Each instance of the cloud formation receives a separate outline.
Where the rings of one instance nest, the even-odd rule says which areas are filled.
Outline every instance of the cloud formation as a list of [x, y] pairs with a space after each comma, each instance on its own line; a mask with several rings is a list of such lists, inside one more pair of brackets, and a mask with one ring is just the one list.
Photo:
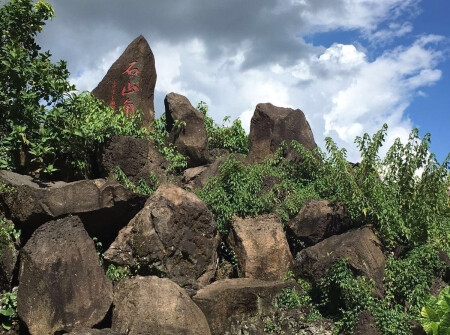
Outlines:
[[[212, 116], [219, 122], [226, 116], [241, 117], [244, 125], [248, 129], [255, 105], [260, 102], [270, 102], [280, 106], [300, 108], [305, 112], [319, 145], [323, 145], [323, 137], [331, 135], [340, 145], [349, 147], [349, 159], [356, 160], [358, 155], [352, 144], [354, 137], [365, 132], [373, 133], [385, 122], [389, 123], [391, 137], [406, 137], [413, 124], [404, 114], [405, 109], [420, 92], [420, 88], [434, 83], [442, 77], [438, 65], [443, 55], [437, 50], [442, 38], [435, 36], [419, 36], [402, 46], [389, 47], [396, 38], [411, 34], [413, 27], [410, 19], [419, 13], [419, 0], [254, 0], [248, 1], [228, 0], [219, 2], [207, 0], [135, 1], [100, 0], [95, 2], [86, 0], [64, 1], [50, 0], [57, 16], [45, 29], [39, 40], [44, 49], [50, 49], [55, 57], [67, 60], [72, 74], [72, 81], [81, 89], [92, 90], [102, 78], [111, 64], [137, 35], [142, 34], [147, 38], [155, 55], [158, 78], [155, 95], [156, 114], [162, 114], [164, 96], [172, 91], [186, 95], [194, 105], [202, 99], [209, 104]], [[306, 36], [339, 30], [353, 32], [358, 40], [353, 43], [337, 43], [330, 45], [315, 45], [306, 41]], [[363, 45], [370, 47], [376, 44], [385, 46], [376, 53], [368, 52]]]

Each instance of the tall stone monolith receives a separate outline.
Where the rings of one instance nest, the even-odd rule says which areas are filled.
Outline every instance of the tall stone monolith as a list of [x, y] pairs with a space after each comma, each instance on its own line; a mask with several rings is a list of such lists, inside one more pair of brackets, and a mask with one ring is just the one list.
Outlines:
[[143, 112], [142, 120], [145, 127], [150, 129], [154, 116], [154, 91], [157, 77], [154, 56], [148, 43], [144, 37], [141, 35], [131, 42], [122, 55], [116, 60], [100, 83], [92, 92], [94, 96], [105, 101], [111, 107], [117, 111], [121, 110], [127, 114], [134, 114], [138, 109]]

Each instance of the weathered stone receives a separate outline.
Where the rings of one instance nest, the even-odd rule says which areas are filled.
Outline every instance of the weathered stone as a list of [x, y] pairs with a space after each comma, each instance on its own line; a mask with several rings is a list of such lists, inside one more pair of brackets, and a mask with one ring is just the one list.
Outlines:
[[21, 175], [8, 171], [0, 171], [0, 182], [13, 187], [16, 191], [0, 194], [0, 207], [4, 208], [7, 216], [13, 220], [22, 231], [25, 242], [36, 228], [46, 222], [69, 214], [74, 215], [79, 215], [91, 235], [107, 240], [112, 238], [142, 207], [146, 198], [132, 193], [115, 181], [107, 181], [103, 179], [85, 180], [68, 183], [62, 182], [44, 182], [28, 176]]
[[332, 236], [322, 241], [311, 247], [302, 250], [296, 257], [294, 267], [294, 273], [299, 277], [305, 277], [315, 282], [324, 277], [331, 266], [335, 263], [343, 259], [347, 259], [349, 265], [358, 275], [362, 275], [375, 280], [375, 294], [380, 297], [384, 294], [383, 282], [384, 268], [386, 261], [385, 257], [381, 249], [381, 242], [373, 233], [370, 227], [363, 227], [363, 228], [348, 232], [340, 235]]
[[174, 144], [180, 153], [188, 157], [188, 167], [194, 167], [206, 164], [208, 160], [208, 143], [204, 119], [204, 115], [193, 107], [187, 98], [181, 95], [174, 93], [169, 93], [164, 100], [165, 105], [166, 127], [169, 134], [169, 141]]
[[358, 317], [358, 321], [354, 329], [354, 335], [380, 335], [380, 333], [377, 328], [375, 319], [371, 312], [365, 310], [361, 312], [360, 312]]
[[142, 273], [156, 274], [169, 278], [187, 290], [191, 294], [196, 290], [208, 284], [212, 279], [214, 275], [217, 257], [217, 248], [219, 241], [216, 224], [206, 206], [196, 195], [171, 184], [163, 184], [158, 189], [148, 200], [143, 208], [119, 234], [117, 238], [104, 255], [106, 261], [120, 265], [127, 265], [133, 267], [139, 262]]
[[112, 174], [115, 168], [119, 167], [132, 182], [137, 183], [140, 178], [144, 179], [148, 184], [151, 180], [151, 175], [154, 174], [160, 181], [164, 179], [164, 167], [166, 163], [164, 158], [149, 140], [133, 138], [128, 136], [113, 136], [103, 149], [100, 166], [102, 171], [102, 176], [105, 177]]
[[277, 107], [269, 103], [261, 103], [256, 106], [254, 114], [251, 120], [249, 139], [249, 153], [247, 158], [249, 162], [261, 162], [266, 157], [270, 157], [278, 148], [281, 142], [285, 141], [289, 144], [293, 140], [297, 141], [308, 149], [313, 150], [316, 146], [313, 134], [303, 112], [299, 109], [294, 110], [290, 108]]
[[313, 199], [306, 202], [301, 208], [298, 214], [288, 222], [287, 233], [290, 238], [299, 240], [307, 246], [311, 246], [330, 236], [342, 233], [350, 227], [350, 220], [345, 208], [342, 203], [333, 204], [325, 200], [313, 200]]
[[139, 277], [121, 280], [116, 286], [114, 292], [114, 306], [112, 324], [112, 329], [122, 334], [135, 335], [147, 334], [170, 335], [178, 334], [201, 335], [206, 335], [210, 334], [209, 326], [203, 313], [193, 302], [184, 290], [168, 279], [151, 276], [149, 277]]
[[97, 255], [93, 240], [89, 237], [78, 217], [74, 216], [59, 220], [49, 222], [37, 229], [21, 251], [21, 260], [19, 276], [20, 283], [17, 296], [17, 312], [20, 318], [26, 324], [31, 335], [52, 335], [58, 331], [69, 331], [76, 326], [91, 327], [102, 321], [109, 309], [113, 298], [112, 284], [106, 277]]
[[110, 329], [100, 329], [82, 328], [78, 328], [78, 327], [74, 329], [69, 333], [66, 335], [123, 335]]
[[237, 334], [256, 335], [273, 333], [274, 334], [297, 335], [332, 335], [334, 327], [334, 323], [326, 319], [315, 320], [309, 323], [307, 320], [308, 311], [303, 308], [295, 308], [293, 309], [278, 309], [273, 313], [254, 316], [240, 315], [230, 317], [230, 325], [223, 335], [233, 335]]
[[185, 186], [186, 189], [192, 190], [200, 188], [201, 182], [201, 177], [203, 173], [207, 170], [208, 170], [209, 165], [203, 165], [205, 166], [200, 166], [184, 170], [182, 178], [182, 181]]
[[238, 261], [238, 271], [239, 277], [251, 278], [265, 280], [281, 280], [291, 268], [293, 264], [293, 260], [280, 219], [275, 215], [263, 215], [253, 218], [249, 217], [244, 219], [233, 217], [231, 232], [229, 236], [229, 244], [236, 254]]
[[271, 282], [254, 279], [244, 278], [236, 278], [217, 281], [206, 287], [198, 291], [193, 298], [194, 302], [198, 305], [205, 315], [208, 321], [212, 335], [222, 335], [230, 325], [229, 317], [240, 315], [254, 316], [258, 314], [269, 313], [274, 310], [273, 300], [284, 288], [295, 288], [298, 292], [302, 291], [301, 287], [294, 281], [285, 281]]
[[132, 42], [128, 46], [122, 55], [116, 60], [98, 86], [92, 91], [93, 95], [100, 99], [117, 111], [122, 107], [124, 112], [133, 114], [139, 110], [143, 112], [142, 119], [144, 126], [150, 129], [154, 116], [154, 91], [157, 77], [154, 56], [147, 41], [143, 36], [139, 36]]

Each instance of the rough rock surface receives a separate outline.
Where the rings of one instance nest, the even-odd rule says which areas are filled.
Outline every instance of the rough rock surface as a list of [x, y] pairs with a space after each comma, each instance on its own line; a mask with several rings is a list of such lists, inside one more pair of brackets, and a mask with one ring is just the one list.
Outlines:
[[249, 162], [261, 162], [264, 158], [272, 155], [278, 148], [282, 141], [289, 143], [293, 140], [297, 141], [308, 149], [313, 150], [316, 146], [313, 134], [303, 112], [299, 109], [284, 108], [275, 106], [269, 103], [261, 103], [256, 106], [254, 114], [251, 120], [249, 139], [249, 153], [247, 158]]
[[103, 320], [110, 307], [113, 297], [112, 284], [106, 277], [97, 255], [93, 240], [88, 236], [79, 218], [74, 216], [59, 220], [49, 222], [37, 229], [21, 251], [21, 260], [19, 276], [19, 287], [17, 297], [17, 312], [20, 318], [26, 324], [31, 335], [52, 335], [57, 331], [69, 331], [76, 326], [92, 327]]
[[247, 335], [273, 334], [296, 335], [332, 335], [334, 327], [334, 323], [330, 320], [324, 319], [317, 320], [310, 322], [306, 320], [308, 313], [301, 308], [296, 308], [294, 309], [278, 309], [273, 313], [266, 315], [259, 315], [256, 317], [243, 316], [239, 315], [230, 317], [230, 324], [224, 335], [246, 334]]
[[[208, 143], [205, 125], [204, 124], [204, 115], [193, 107], [187, 98], [181, 95], [174, 93], [170, 93], [164, 98], [167, 129], [170, 142], [174, 144], [180, 153], [188, 157], [188, 167], [194, 167], [206, 164], [208, 161]], [[183, 122], [186, 124], [178, 127], [174, 121]]]
[[263, 313], [268, 313], [273, 310], [273, 301], [276, 296], [283, 288], [295, 288], [299, 293], [303, 289], [294, 281], [283, 281], [271, 282], [254, 279], [244, 278], [219, 280], [198, 291], [193, 298], [194, 302], [198, 305], [205, 315], [210, 327], [211, 334], [216, 335], [222, 335], [230, 325], [229, 317], [240, 315], [254, 316]]
[[287, 228], [287, 233], [290, 238], [297, 239], [309, 246], [313, 245], [330, 236], [342, 233], [350, 226], [350, 221], [345, 208], [341, 203], [333, 204], [326, 200], [313, 200], [313, 199], [306, 202], [302, 207], [297, 215], [289, 221]]
[[141, 273], [158, 275], [169, 278], [187, 290], [191, 294], [197, 289], [209, 284], [214, 275], [217, 257], [217, 248], [219, 241], [216, 224], [205, 204], [195, 195], [171, 184], [163, 184], [158, 189], [148, 200], [143, 208], [119, 234], [117, 238], [104, 255], [106, 261], [120, 265], [135, 266], [139, 261]]
[[36, 228], [46, 222], [69, 214], [80, 216], [89, 232], [94, 236], [107, 235], [113, 231], [117, 232], [122, 227], [131, 219], [144, 204], [145, 199], [132, 193], [115, 181], [107, 181], [103, 179], [85, 180], [68, 183], [62, 182], [44, 182], [28, 176], [21, 175], [8, 171], [0, 171], [0, 182], [15, 188], [15, 192], [0, 195], [0, 207], [3, 207], [7, 217], [11, 218], [22, 231], [22, 235], [26, 240]]
[[361, 312], [360, 312], [358, 317], [358, 321], [354, 329], [354, 335], [380, 335], [380, 333], [377, 328], [375, 319], [371, 312], [365, 310]]
[[251, 278], [271, 281], [283, 279], [286, 273], [292, 268], [293, 260], [280, 219], [275, 215], [263, 215], [253, 218], [250, 217], [243, 219], [234, 216], [229, 237], [229, 244], [236, 254], [238, 261], [238, 271], [239, 277]]
[[210, 334], [209, 327], [204, 315], [200, 309], [196, 306], [184, 290], [168, 279], [152, 276], [148, 277], [139, 277], [121, 280], [116, 286], [114, 292], [114, 306], [112, 322], [112, 329], [122, 334], [135, 335], [149, 334], [168, 335], [180, 334], [199, 335], [206, 335]]
[[121, 335], [121, 334], [110, 329], [99, 329], [81, 328], [76, 328], [66, 335]]
[[119, 167], [132, 182], [137, 183], [141, 178], [150, 183], [151, 174], [154, 173], [158, 178], [158, 180], [162, 180], [164, 173], [163, 167], [166, 163], [164, 158], [149, 140], [133, 138], [128, 136], [113, 136], [103, 149], [101, 163], [102, 176], [106, 177], [114, 171], [115, 167]]
[[144, 126], [150, 129], [154, 116], [154, 91], [157, 77], [154, 56], [147, 41], [143, 36], [139, 36], [132, 42], [128, 46], [124, 52], [113, 64], [97, 87], [92, 91], [93, 95], [102, 100], [111, 107], [117, 111], [122, 107], [124, 112], [133, 114], [139, 110], [143, 112], [142, 119]]
[[383, 283], [384, 268], [386, 261], [385, 257], [381, 249], [381, 242], [373, 233], [370, 227], [363, 227], [363, 228], [348, 232], [340, 235], [332, 236], [311, 247], [302, 250], [296, 257], [294, 267], [294, 273], [299, 277], [305, 277], [315, 282], [326, 275], [328, 269], [335, 263], [343, 259], [347, 259], [350, 267], [355, 270], [358, 275], [362, 275], [375, 280], [375, 295], [382, 296], [384, 292]]

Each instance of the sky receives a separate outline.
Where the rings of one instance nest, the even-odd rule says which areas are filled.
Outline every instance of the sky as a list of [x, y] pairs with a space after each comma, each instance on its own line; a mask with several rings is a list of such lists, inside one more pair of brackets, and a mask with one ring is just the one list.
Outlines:
[[397, 137], [405, 141], [412, 128], [417, 127], [421, 136], [431, 132], [431, 150], [441, 163], [449, 152], [450, 104], [450, 0], [167, 0], [128, 0], [88, 0], [66, 1], [49, 0], [55, 11], [55, 18], [47, 23], [37, 40], [43, 50], [50, 50], [55, 61], [62, 59], [67, 61], [72, 83], [80, 90], [91, 90], [96, 87], [112, 64], [134, 38], [141, 34], [147, 39], [155, 56], [158, 77], [155, 90], [155, 108], [157, 117], [164, 112], [164, 98], [170, 91], [185, 95], [195, 107], [200, 100], [208, 103], [210, 114], [220, 125], [224, 117], [240, 118], [247, 132], [256, 104], [266, 102], [283, 107], [300, 108], [306, 115], [318, 145], [324, 149], [324, 137], [331, 136], [340, 147], [347, 148], [348, 161], [358, 161], [359, 152], [354, 143], [355, 137], [376, 132], [385, 122], [389, 126], [384, 152]]

